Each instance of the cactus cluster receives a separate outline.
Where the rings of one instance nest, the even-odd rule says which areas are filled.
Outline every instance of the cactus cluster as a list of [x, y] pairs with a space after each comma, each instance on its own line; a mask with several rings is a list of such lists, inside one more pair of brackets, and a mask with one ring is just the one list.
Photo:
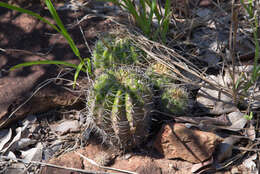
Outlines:
[[102, 140], [107, 143], [125, 150], [138, 146], [145, 141], [149, 134], [149, 128], [150, 118], [149, 111], [153, 109], [154, 89], [160, 90], [160, 103], [165, 106], [161, 108], [165, 111], [174, 113], [183, 112], [182, 108], [186, 106], [187, 96], [184, 90], [180, 93], [180, 89], [174, 88], [169, 85], [174, 82], [170, 76], [171, 72], [164, 66], [158, 63], [152, 64], [146, 68], [138, 68], [138, 63], [144, 64], [140, 58], [145, 55], [127, 38], [121, 38], [110, 34], [97, 42], [95, 49], [93, 52], [93, 64], [95, 71], [99, 72], [95, 77], [92, 87], [89, 91], [87, 105], [88, 110], [87, 115], [87, 125], [104, 139]]

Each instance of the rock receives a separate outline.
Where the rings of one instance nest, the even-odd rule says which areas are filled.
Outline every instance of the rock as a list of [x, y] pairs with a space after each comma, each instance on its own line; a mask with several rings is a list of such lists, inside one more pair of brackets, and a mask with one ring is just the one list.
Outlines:
[[213, 133], [200, 131], [198, 130], [194, 130], [186, 128], [183, 124], [177, 124], [171, 123], [163, 126], [162, 130], [158, 135], [154, 144], [155, 148], [168, 159], [180, 158], [193, 163], [197, 163], [202, 162], [210, 158], [216, 147], [216, 145], [220, 143], [221, 139]]
[[[52, 83], [43, 88], [33, 95], [31, 99], [24, 104], [23, 103], [33, 94], [27, 91], [34, 87], [35, 81], [39, 78], [38, 74], [41, 75], [43, 74], [39, 72], [35, 72], [37, 73], [31, 75], [27, 78], [7, 78], [3, 81], [7, 84], [0, 87], [0, 128], [8, 126], [11, 122], [24, 119], [27, 115], [47, 112], [55, 108], [63, 107], [76, 106], [82, 102], [78, 98], [78, 94], [69, 91], [62, 88], [62, 85], [57, 85]], [[8, 118], [11, 113], [12, 117]], [[30, 77], [34, 75], [36, 77]], [[19, 106], [20, 108], [16, 110]]]
[[[82, 161], [82, 160], [79, 155], [74, 152], [70, 152], [65, 154], [64, 154], [56, 158], [51, 159], [48, 163], [57, 165], [67, 167], [82, 169], [83, 168]], [[57, 168], [52, 168], [54, 167], [45, 166], [47, 167], [43, 167], [41, 171], [41, 174], [56, 174], [60, 173], [65, 174], [70, 174], [71, 172], [70, 170], [61, 169]], [[73, 172], [75, 174], [81, 174], [78, 172]]]
[[55, 131], [61, 133], [59, 134], [64, 134], [70, 132], [74, 132], [79, 131], [80, 124], [79, 123], [77, 120], [66, 120], [62, 122], [57, 125], [55, 124], [56, 125], [51, 125], [51, 128]]
[[[147, 168], [149, 170], [154, 170], [156, 171], [161, 170], [157, 168], [159, 167], [153, 167], [151, 166], [156, 166], [155, 162], [154, 164], [151, 158], [143, 156], [133, 156], [129, 159], [124, 159], [120, 158], [116, 159], [115, 164], [111, 167], [120, 169], [125, 170], [127, 170], [133, 172], [144, 171], [144, 168]], [[156, 172], [155, 174], [157, 174]], [[155, 169], [152, 169], [153, 168]]]

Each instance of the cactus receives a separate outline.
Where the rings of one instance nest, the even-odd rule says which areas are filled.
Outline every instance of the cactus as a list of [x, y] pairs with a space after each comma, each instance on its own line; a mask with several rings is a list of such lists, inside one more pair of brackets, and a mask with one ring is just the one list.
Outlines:
[[95, 48], [93, 52], [93, 63], [95, 70], [103, 72], [104, 70], [108, 69], [115, 68], [121, 65], [133, 65], [137, 63], [138, 61], [138, 56], [142, 56], [140, 54], [141, 51], [134, 46], [134, 44], [126, 37], [120, 37], [112, 34], [105, 37], [104, 37], [97, 42]]
[[188, 95], [185, 89], [177, 87], [169, 87], [164, 89], [161, 95], [161, 106], [164, 112], [169, 112], [175, 114], [182, 114], [187, 110], [188, 106]]
[[88, 102], [90, 107], [88, 117], [92, 120], [91, 123], [95, 123], [93, 126], [103, 137], [106, 142], [125, 150], [140, 145], [145, 140], [148, 135], [149, 108], [152, 101], [152, 92], [147, 81], [142, 76], [142, 75], [131, 69], [119, 69], [115, 71], [110, 70], [100, 75], [96, 80], [90, 93]]
[[170, 76], [171, 73], [169, 69], [164, 65], [160, 63], [153, 63], [155, 64], [151, 64], [151, 65], [147, 70], [147, 74], [150, 78], [151, 81], [155, 88], [160, 89], [164, 88], [164, 87], [168, 86], [173, 83], [174, 83], [174, 79]]
[[[177, 114], [184, 112], [187, 108], [188, 96], [185, 90], [171, 87], [174, 80], [169, 69], [160, 63], [153, 63], [150, 67], [142, 68], [145, 72], [132, 69], [140, 64], [145, 65], [144, 59], [138, 58], [146, 55], [133, 45], [131, 41], [126, 37], [119, 37], [115, 35], [109, 35], [98, 41], [93, 52], [93, 66], [96, 72], [94, 82], [92, 87], [89, 91], [88, 96], [86, 125], [87, 123], [86, 135], [91, 130], [101, 137], [104, 143], [111, 145], [120, 149], [127, 150], [139, 146], [148, 138], [150, 129], [150, 116], [149, 112], [153, 106], [154, 95], [158, 96], [161, 111]], [[141, 69], [139, 66], [137, 69]]]

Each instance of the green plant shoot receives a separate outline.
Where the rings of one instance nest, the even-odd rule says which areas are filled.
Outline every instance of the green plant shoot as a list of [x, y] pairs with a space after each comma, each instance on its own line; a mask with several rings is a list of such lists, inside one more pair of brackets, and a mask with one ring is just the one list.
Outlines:
[[[171, 14], [170, 5], [170, 0], [166, 0], [165, 2], [164, 9], [162, 7], [157, 1], [158, 0], [140, 0], [140, 4], [139, 5], [135, 5], [135, 3], [131, 0], [107, 0], [127, 10], [133, 17], [138, 26], [146, 36], [151, 38], [157, 41], [160, 37], [165, 44], [166, 40], [166, 36], [168, 32], [170, 21]], [[155, 28], [153, 26], [153, 19], [155, 18], [159, 27]]]

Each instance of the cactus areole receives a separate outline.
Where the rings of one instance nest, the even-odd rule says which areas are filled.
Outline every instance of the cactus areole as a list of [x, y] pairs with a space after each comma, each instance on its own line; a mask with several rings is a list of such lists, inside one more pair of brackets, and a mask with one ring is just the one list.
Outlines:
[[115, 70], [111, 70], [104, 73], [99, 76], [94, 83], [93, 88], [90, 93], [88, 102], [90, 107], [89, 114], [88, 116], [94, 120], [96, 126], [101, 130], [101, 136], [105, 136], [107, 141], [114, 146], [119, 146], [119, 148], [127, 150], [128, 149], [140, 145], [145, 140], [148, 135], [148, 130], [149, 112], [152, 101], [152, 93], [148, 83], [143, 77], [134, 70], [130, 69], [121, 69]]

